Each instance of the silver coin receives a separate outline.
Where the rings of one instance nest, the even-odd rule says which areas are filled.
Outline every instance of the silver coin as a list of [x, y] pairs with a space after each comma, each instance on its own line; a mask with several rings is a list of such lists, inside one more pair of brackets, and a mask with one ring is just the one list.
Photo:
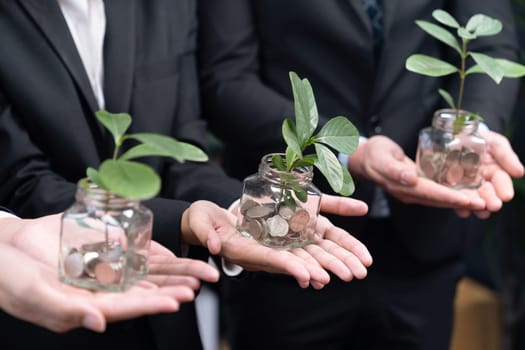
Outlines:
[[121, 264], [104, 261], [100, 261], [95, 267], [94, 271], [96, 280], [102, 284], [112, 284], [117, 283], [120, 279], [122, 274], [121, 272], [122, 268]]
[[95, 277], [94, 270], [95, 266], [98, 264], [99, 260], [99, 253], [94, 251], [90, 252], [88, 252], [84, 253], [83, 258], [84, 267], [84, 271], [87, 275], [91, 277]]
[[272, 208], [268, 206], [259, 205], [248, 209], [245, 216], [254, 219], [266, 218], [267, 217], [273, 213], [273, 209]]
[[267, 219], [266, 222], [269, 234], [274, 237], [283, 237], [287, 234], [289, 229], [289, 225], [287, 221], [279, 215], [275, 215]]
[[109, 245], [104, 241], [98, 241], [100, 242], [92, 243], [88, 243], [81, 246], [80, 251], [84, 253], [91, 252], [102, 252], [108, 249]]
[[301, 208], [301, 209], [296, 210], [294, 214], [292, 216], [288, 221], [289, 227], [291, 231], [296, 232], [301, 232], [307, 225], [309, 221], [310, 217], [310, 216], [307, 210]]
[[294, 213], [294, 209], [286, 205], [280, 205], [278, 212], [281, 217], [286, 220], [289, 220], [293, 214]]
[[260, 219], [254, 219], [246, 218], [243, 222], [242, 227], [246, 232], [250, 234], [251, 237], [257, 240], [259, 240], [267, 234], [266, 227], [264, 220]]
[[461, 156], [461, 152], [458, 150], [452, 150], [447, 153], [445, 159], [445, 163], [447, 166], [451, 166], [452, 164], [459, 163]]
[[433, 179], [435, 175], [435, 168], [433, 160], [433, 156], [430, 154], [425, 154], [421, 156], [420, 155], [420, 160], [419, 165], [421, 172], [422, 170], [422, 175], [428, 178]]
[[80, 252], [76, 251], [72, 251], [64, 260], [64, 271], [66, 275], [70, 277], [75, 278], [81, 277], [84, 272], [84, 263], [83, 256]]
[[245, 216], [248, 209], [261, 205], [259, 203], [251, 199], [246, 199], [248, 200], [243, 200], [240, 206], [239, 210], [241, 214], [241, 215]]

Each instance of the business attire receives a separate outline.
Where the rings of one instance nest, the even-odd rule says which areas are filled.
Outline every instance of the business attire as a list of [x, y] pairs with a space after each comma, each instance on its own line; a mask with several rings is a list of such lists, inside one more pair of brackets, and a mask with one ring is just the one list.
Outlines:
[[[0, 51], [0, 146], [2, 153], [0, 164], [0, 203], [12, 208], [20, 217], [36, 217], [65, 210], [73, 203], [76, 184], [83, 177], [88, 166], [97, 167], [103, 160], [111, 157], [114, 145], [110, 134], [96, 120], [94, 112], [103, 107], [111, 112], [129, 112], [134, 119], [129, 132], [151, 132], [165, 134], [204, 147], [205, 124], [198, 118], [200, 111], [195, 57], [196, 43], [196, 2], [191, 0], [169, 1], [97, 0], [104, 15], [105, 31], [97, 33], [103, 36], [103, 48], [100, 53], [103, 70], [102, 84], [97, 87], [96, 65], [87, 64], [85, 52], [74, 44], [81, 41], [76, 32], [70, 30], [73, 12], [68, 12], [66, 1], [49, 0], [0, 1], [0, 40], [6, 49]], [[120, 348], [197, 349], [201, 348], [193, 304], [185, 304], [179, 313], [149, 317], [109, 325], [107, 332], [101, 336], [82, 329], [57, 335], [1, 314], [2, 343], [6, 348], [31, 349], [37, 346], [44, 348], [109, 349]], [[206, 198], [226, 207], [240, 194], [240, 183], [225, 176], [222, 170], [211, 163], [179, 163], [163, 158], [144, 160], [162, 176], [163, 186], [159, 197], [145, 203], [154, 213], [153, 238], [180, 255], [180, 217], [191, 201]]]
[[[386, 135], [400, 145], [408, 156], [414, 159], [419, 129], [430, 125], [434, 110], [445, 107], [437, 92], [440, 87], [448, 89], [455, 97], [458, 84], [456, 77], [432, 78], [407, 72], [404, 67], [406, 58], [415, 52], [435, 56], [457, 63], [457, 53], [422, 31], [413, 22], [418, 19], [432, 21], [431, 14], [436, 7], [446, 10], [463, 22], [474, 13], [484, 13], [502, 20], [505, 29], [498, 36], [482, 38], [472, 43], [470, 49], [487, 53], [493, 56], [516, 60], [518, 49], [509, 2], [482, 0], [440, 1], [382, 1], [381, 40], [374, 40], [375, 28], [362, 0], [269, 0], [261, 1], [229, 0], [219, 1], [199, 1], [200, 37], [199, 55], [204, 114], [209, 120], [211, 130], [226, 142], [225, 163], [229, 173], [240, 178], [254, 172], [262, 154], [285, 150], [280, 131], [283, 118], [293, 116], [292, 96], [288, 73], [292, 70], [309, 79], [313, 87], [322, 125], [329, 117], [344, 115], [350, 118], [363, 136]], [[462, 257], [469, 243], [480, 237], [472, 222], [458, 219], [453, 211], [406, 204], [387, 196], [386, 211], [360, 218], [334, 218], [337, 224], [356, 235], [371, 251], [374, 263], [366, 280], [347, 283], [334, 280], [323, 291], [297, 290], [289, 278], [260, 273], [246, 280], [225, 282], [225, 311], [233, 349], [444, 349], [448, 347], [452, 321], [452, 309], [456, 283], [462, 272]], [[498, 87], [486, 76], [468, 76], [464, 98], [464, 108], [480, 113], [492, 130], [501, 132], [511, 113], [517, 92], [518, 80], [506, 80]], [[358, 179], [354, 197], [366, 201], [372, 209], [377, 203], [377, 185]], [[324, 191], [330, 191], [325, 183], [317, 181]]]

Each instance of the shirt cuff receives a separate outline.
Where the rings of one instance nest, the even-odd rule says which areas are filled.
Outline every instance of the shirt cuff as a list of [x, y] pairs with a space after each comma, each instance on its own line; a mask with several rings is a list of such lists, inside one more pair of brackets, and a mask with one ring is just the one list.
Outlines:
[[[342, 165], [348, 169], [349, 159], [349, 155], [344, 153], [339, 153], [338, 156], [338, 158]], [[360, 145], [368, 140], [368, 138], [363, 136], [359, 136], [359, 145]]]
[[[236, 277], [240, 275], [244, 270], [241, 266], [230, 262], [226, 260], [227, 259], [221, 256], [221, 267], [224, 274], [230, 277]], [[231, 212], [239, 205], [241, 199], [237, 199], [228, 207], [228, 211]]]
[[18, 218], [18, 217], [12, 214], [5, 211], [0, 210], [0, 219], [5, 218]]

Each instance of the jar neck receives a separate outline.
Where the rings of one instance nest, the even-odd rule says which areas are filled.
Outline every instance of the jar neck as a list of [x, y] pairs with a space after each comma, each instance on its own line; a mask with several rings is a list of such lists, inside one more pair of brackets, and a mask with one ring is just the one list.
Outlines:
[[127, 209], [132, 208], [138, 208], [140, 204], [139, 200], [131, 199], [116, 195], [110, 191], [102, 189], [95, 184], [88, 180], [87, 181], [81, 180], [78, 185], [75, 197], [78, 202], [84, 203], [87, 207], [92, 207], [98, 210], [110, 211]]
[[301, 185], [306, 185], [311, 184], [313, 177], [313, 166], [307, 166], [294, 169], [290, 172], [284, 171], [279, 170], [274, 167], [272, 161], [272, 157], [275, 155], [281, 156], [284, 160], [285, 155], [281, 153], [272, 153], [264, 156], [261, 160], [259, 167], [259, 175], [268, 181], [277, 184], [282, 183], [283, 180], [291, 180], [296, 182]]
[[[464, 110], [446, 109], [440, 109], [435, 112], [432, 122], [432, 126], [437, 129], [445, 131], [455, 133], [453, 134], [465, 133], [469, 134], [477, 131], [479, 124], [479, 119], [475, 118], [468, 120], [472, 113]], [[463, 120], [459, 120], [458, 117], [463, 117]]]

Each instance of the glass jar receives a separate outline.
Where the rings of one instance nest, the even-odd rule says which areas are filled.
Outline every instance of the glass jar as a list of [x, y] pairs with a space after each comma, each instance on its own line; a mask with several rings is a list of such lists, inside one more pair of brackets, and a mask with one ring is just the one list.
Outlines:
[[[281, 171], [275, 168], [272, 163], [273, 153], [262, 157], [257, 173], [246, 178], [243, 183], [243, 191], [240, 201], [237, 222], [237, 228], [244, 235], [255, 239], [264, 245], [279, 249], [289, 249], [308, 245], [314, 240], [316, 223], [320, 207], [321, 192], [312, 184], [313, 170], [312, 166], [298, 168], [291, 172]], [[281, 153], [276, 155], [284, 157]]]
[[418, 174], [441, 184], [455, 189], [478, 188], [482, 183], [481, 163], [486, 151], [486, 141], [478, 134], [479, 118], [469, 118], [470, 113], [462, 110], [457, 111], [453, 109], [442, 109], [435, 112], [432, 122], [432, 126], [420, 130], [416, 162]]
[[81, 180], [77, 186], [76, 201], [70, 208], [63, 213], [61, 221], [59, 260], [59, 277], [61, 281], [73, 285], [96, 290], [123, 291], [145, 276], [148, 271], [148, 256], [151, 239], [153, 215], [151, 211], [142, 205], [139, 201], [117, 196], [85, 180]]

